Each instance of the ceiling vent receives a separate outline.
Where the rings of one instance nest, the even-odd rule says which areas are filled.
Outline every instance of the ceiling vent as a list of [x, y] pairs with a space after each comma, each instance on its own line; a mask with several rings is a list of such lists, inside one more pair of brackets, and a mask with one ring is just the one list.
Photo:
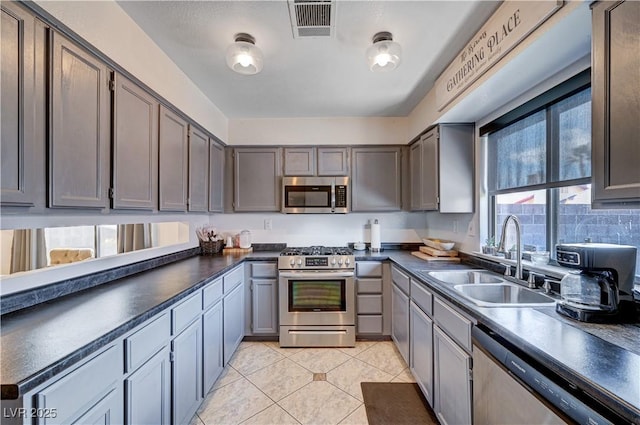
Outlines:
[[293, 33], [294, 38], [311, 38], [330, 37], [333, 35], [333, 31], [335, 20], [335, 0], [288, 0], [289, 10]]

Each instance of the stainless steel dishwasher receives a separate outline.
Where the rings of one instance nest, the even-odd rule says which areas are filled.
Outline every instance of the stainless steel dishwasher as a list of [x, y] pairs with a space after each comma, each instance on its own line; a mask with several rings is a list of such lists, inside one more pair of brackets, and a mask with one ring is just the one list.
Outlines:
[[568, 383], [536, 364], [524, 354], [490, 331], [475, 326], [472, 332], [473, 342], [473, 425], [496, 424], [557, 424], [574, 423], [600, 425], [606, 424], [623, 423], [618, 417], [582, 394]]

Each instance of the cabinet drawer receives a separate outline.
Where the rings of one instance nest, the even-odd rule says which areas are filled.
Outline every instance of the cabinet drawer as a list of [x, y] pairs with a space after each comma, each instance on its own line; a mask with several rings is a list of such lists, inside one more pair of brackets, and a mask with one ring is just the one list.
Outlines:
[[251, 266], [251, 277], [258, 277], [273, 278], [277, 277], [277, 269], [275, 263], [253, 263], [249, 266]]
[[243, 282], [244, 278], [244, 267], [238, 267], [225, 275], [223, 278], [223, 292], [225, 295], [232, 291], [236, 286]]
[[433, 315], [433, 309], [432, 305], [433, 297], [432, 293], [426, 289], [423, 285], [416, 281], [412, 279], [411, 282], [411, 297], [414, 302], [427, 314], [431, 316]]
[[436, 323], [451, 337], [459, 343], [462, 347], [471, 352], [471, 336], [472, 322], [463, 316], [443, 301], [436, 297], [434, 300], [434, 318]]
[[382, 279], [375, 279], [369, 278], [365, 279], [359, 278], [357, 280], [357, 291], [359, 294], [364, 293], [382, 293]]
[[391, 271], [392, 275], [392, 280], [405, 294], [409, 294], [410, 290], [410, 280], [409, 276], [395, 267], [392, 267]]
[[205, 310], [216, 303], [216, 302], [222, 298], [223, 290], [223, 284], [222, 279], [219, 279], [209, 284], [203, 289], [203, 310]]
[[37, 409], [55, 409], [57, 415], [55, 419], [47, 419], [47, 423], [72, 423], [82, 414], [101, 399], [113, 387], [117, 380], [122, 376], [123, 360], [122, 352], [119, 345], [109, 348], [105, 351], [37, 394]]
[[357, 295], [357, 314], [382, 314], [382, 295]]
[[381, 315], [369, 315], [365, 316], [359, 315], [357, 318], [357, 334], [382, 334], [383, 319]]
[[171, 323], [169, 314], [165, 313], [150, 322], [129, 337], [125, 339], [125, 372], [130, 372], [136, 369], [143, 364], [146, 360], [150, 358], [165, 345], [167, 344], [170, 337], [171, 329]]
[[177, 335], [183, 330], [200, 314], [202, 309], [201, 293], [199, 292], [191, 296], [172, 309], [172, 335]]
[[356, 275], [359, 277], [382, 277], [382, 262], [356, 262]]

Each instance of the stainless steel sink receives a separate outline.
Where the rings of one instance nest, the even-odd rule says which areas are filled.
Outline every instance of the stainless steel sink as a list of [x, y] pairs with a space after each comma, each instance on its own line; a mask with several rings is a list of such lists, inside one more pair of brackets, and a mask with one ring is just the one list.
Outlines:
[[479, 306], [494, 307], [516, 306], [520, 307], [553, 305], [555, 300], [545, 295], [517, 285], [508, 283], [496, 284], [477, 285], [471, 284], [455, 285], [454, 288], [456, 290]]
[[508, 281], [490, 272], [474, 270], [475, 271], [429, 271], [427, 274], [436, 279], [444, 283], [456, 285], [471, 284], [489, 284], [504, 283]]
[[549, 306], [555, 303], [554, 299], [545, 295], [514, 283], [492, 272], [483, 270], [461, 270], [457, 271], [430, 271], [426, 274], [443, 283], [452, 285], [455, 290], [478, 306], [489, 307], [518, 307]]

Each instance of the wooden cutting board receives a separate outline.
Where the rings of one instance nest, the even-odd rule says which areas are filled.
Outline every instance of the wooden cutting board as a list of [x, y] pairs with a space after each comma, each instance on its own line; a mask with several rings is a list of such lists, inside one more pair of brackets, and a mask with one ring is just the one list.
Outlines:
[[223, 254], [227, 255], [228, 254], [244, 254], [249, 253], [253, 251], [253, 247], [245, 248], [234, 247], [228, 248], [225, 247], [223, 250]]
[[411, 253], [413, 255], [424, 260], [429, 261], [443, 261], [456, 262], [460, 262], [460, 258], [458, 257], [448, 257], [450, 256], [442, 257], [438, 257], [429, 255], [419, 251], [416, 251]]
[[455, 250], [441, 250], [435, 249], [431, 247], [425, 246], [420, 246], [419, 249], [422, 252], [429, 255], [437, 257], [457, 257], [459, 253]]

